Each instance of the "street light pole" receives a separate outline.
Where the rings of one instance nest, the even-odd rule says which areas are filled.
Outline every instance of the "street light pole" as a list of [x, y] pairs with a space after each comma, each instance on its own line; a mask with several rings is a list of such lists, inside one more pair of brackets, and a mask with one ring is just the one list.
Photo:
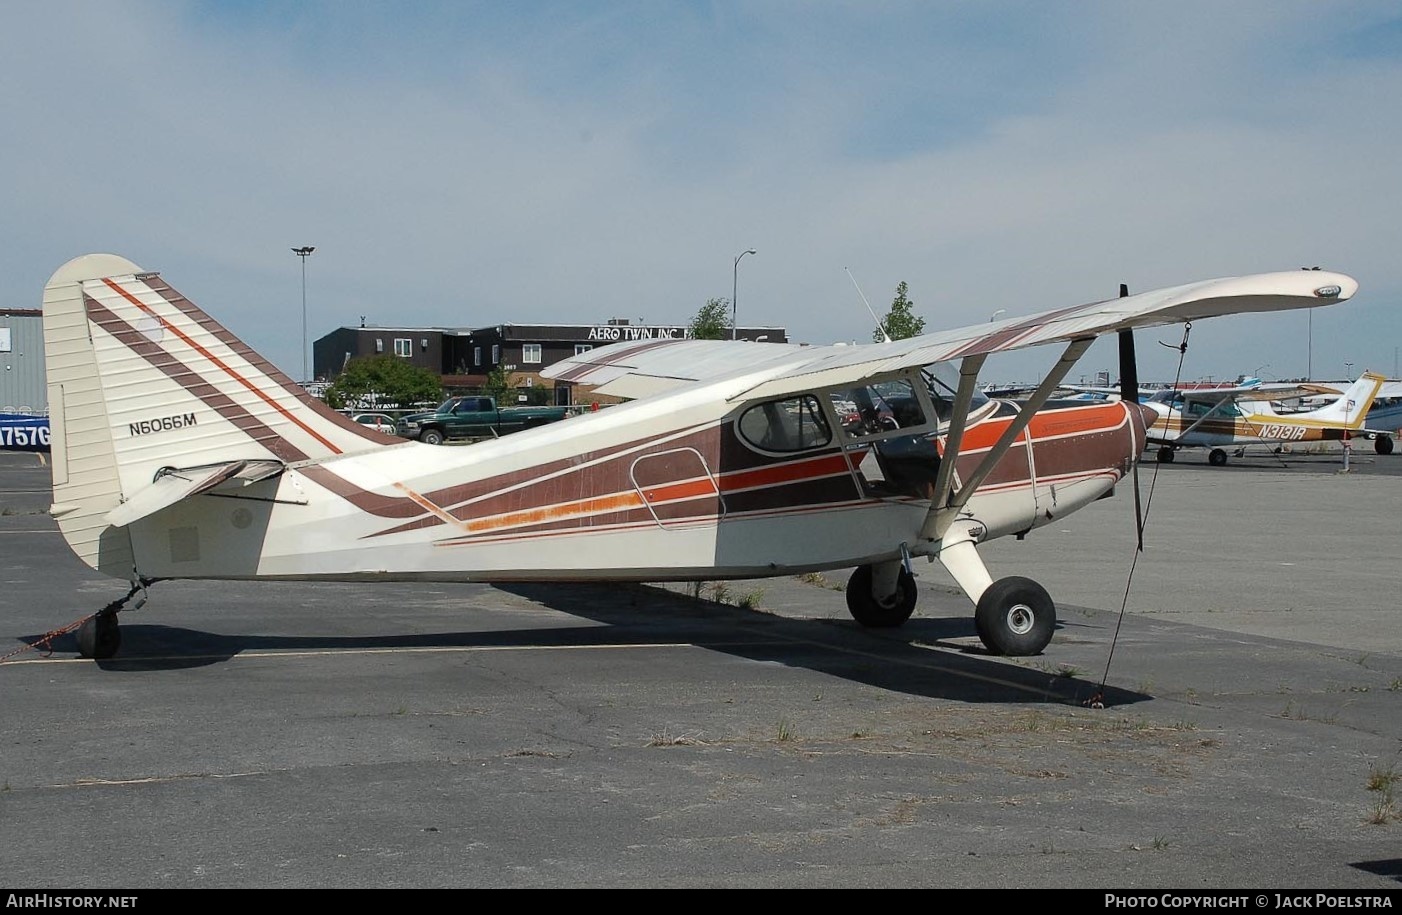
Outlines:
[[1004, 313], [1007, 309], [999, 309], [992, 313], [989, 319], [989, 323], [994, 322], [1000, 314]]
[[301, 259], [302, 267], [302, 343], [301, 347], [302, 365], [302, 382], [311, 380], [308, 375], [307, 360], [307, 352], [308, 348], [307, 337], [306, 279], [306, 260], [316, 249], [312, 246], [303, 246], [290, 249]]
[[732, 340], [737, 339], [737, 304], [738, 282], [738, 264], [743, 257], [748, 254], [756, 254], [755, 249], [748, 249], [734, 258], [733, 267], [732, 314]]

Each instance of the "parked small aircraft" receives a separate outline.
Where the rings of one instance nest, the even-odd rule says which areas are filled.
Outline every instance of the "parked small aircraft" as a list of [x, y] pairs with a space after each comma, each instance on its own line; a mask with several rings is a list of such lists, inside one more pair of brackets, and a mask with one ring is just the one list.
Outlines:
[[1209, 464], [1220, 467], [1228, 462], [1227, 448], [1243, 449], [1251, 445], [1282, 446], [1324, 441], [1339, 441], [1350, 437], [1372, 438], [1379, 454], [1390, 454], [1393, 443], [1389, 435], [1365, 428], [1365, 418], [1385, 380], [1382, 375], [1366, 372], [1333, 401], [1310, 411], [1277, 413], [1270, 403], [1321, 394], [1321, 388], [1310, 384], [1251, 384], [1229, 388], [1160, 391], [1144, 403], [1157, 413], [1147, 432], [1150, 446], [1157, 445], [1157, 460], [1170, 463], [1181, 448], [1209, 448]]
[[[865, 626], [900, 626], [916, 607], [915, 557], [938, 558], [975, 606], [976, 630], [991, 653], [1033, 655], [1048, 645], [1055, 625], [1055, 606], [1044, 588], [1023, 576], [992, 579], [976, 549], [985, 539], [1026, 533], [1105, 496], [1134, 466], [1144, 447], [1145, 413], [1133, 402], [1040, 409], [1098, 334], [1120, 334], [1122, 374], [1135, 389], [1132, 329], [1232, 313], [1280, 310], [1342, 302], [1355, 294], [1357, 282], [1341, 273], [1289, 272], [1212, 280], [887, 343], [828, 347], [720, 341], [643, 341], [598, 348], [551, 367], [547, 375], [636, 400], [468, 447], [441, 448], [384, 436], [326, 408], [160, 278], [113, 254], [74, 258], [50, 278], [43, 305], [52, 433], [53, 515], [69, 545], [91, 568], [132, 583], [126, 598], [97, 611], [77, 632], [82, 656], [110, 658], [121, 644], [116, 614], [137, 594], [161, 579], [279, 579], [381, 581], [677, 581], [770, 577], [856, 566], [845, 593], [850, 611]], [[1025, 404], [975, 397], [980, 368], [990, 353], [1049, 343], [1066, 344], [1060, 358]]]

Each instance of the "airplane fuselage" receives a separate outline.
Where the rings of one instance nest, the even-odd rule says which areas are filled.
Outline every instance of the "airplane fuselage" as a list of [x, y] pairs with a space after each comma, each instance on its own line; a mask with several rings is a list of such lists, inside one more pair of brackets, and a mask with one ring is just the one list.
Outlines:
[[[939, 460], [934, 431], [863, 438], [849, 435], [833, 412], [822, 435], [798, 450], [778, 452], [758, 447], [741, 428], [747, 407], [717, 417], [714, 398], [670, 399], [666, 412], [640, 401], [489, 442], [454, 448], [409, 443], [292, 466], [279, 476], [238, 489], [195, 496], [129, 525], [133, 558], [141, 575], [157, 578], [305, 578], [470, 581], [539, 580], [650, 580], [753, 577], [855, 565], [898, 557], [900, 543], [914, 556], [937, 549], [916, 536], [929, 510], [929, 487]], [[979, 540], [1030, 530], [1103, 497], [1128, 470], [1145, 443], [1142, 420], [1131, 408], [1115, 403], [1046, 410], [1035, 417], [964, 508]], [[966, 429], [956, 474], [970, 474], [1015, 415], [1016, 406], [990, 401]]]

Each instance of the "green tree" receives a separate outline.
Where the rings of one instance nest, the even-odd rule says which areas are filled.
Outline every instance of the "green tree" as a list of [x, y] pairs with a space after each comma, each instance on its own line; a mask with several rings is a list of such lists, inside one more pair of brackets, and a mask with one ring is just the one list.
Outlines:
[[[902, 280], [898, 285], [891, 307], [882, 322], [887, 336], [893, 341], [913, 337], [922, 333], [925, 325], [925, 319], [914, 314], [913, 310], [914, 304], [908, 297], [908, 284]], [[880, 343], [883, 339], [881, 330], [873, 331], [873, 340]]]
[[732, 335], [732, 318], [730, 312], [730, 300], [723, 298], [711, 298], [699, 309], [689, 326], [692, 339], [729, 339]]
[[502, 366], [498, 365], [489, 372], [483, 388], [484, 393], [494, 398], [499, 406], [507, 406], [506, 397], [511, 388], [508, 374]]
[[442, 388], [438, 376], [426, 369], [415, 366], [403, 358], [391, 356], [374, 356], [354, 359], [348, 363], [344, 370], [326, 390], [325, 399], [328, 405], [336, 409], [355, 408], [372, 409], [390, 407], [410, 408], [414, 405], [425, 402], [438, 403], [442, 398]]

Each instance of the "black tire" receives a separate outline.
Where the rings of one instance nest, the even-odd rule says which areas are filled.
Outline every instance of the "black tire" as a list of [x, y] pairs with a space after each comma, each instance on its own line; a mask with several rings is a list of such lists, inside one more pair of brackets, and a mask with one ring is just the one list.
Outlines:
[[117, 619], [114, 615], [103, 615], [90, 618], [81, 625], [77, 634], [77, 638], [80, 656], [84, 658], [102, 660], [115, 656], [120, 648], [121, 634]]
[[1159, 448], [1156, 454], [1157, 461], [1160, 463], [1173, 463], [1175, 456], [1175, 451], [1172, 447], [1164, 446]]
[[434, 445], [441, 445], [444, 441], [444, 436], [442, 432], [434, 427], [421, 432], [420, 437], [420, 441], [427, 444]]
[[1375, 452], [1380, 455], [1388, 455], [1392, 453], [1394, 448], [1394, 444], [1390, 435], [1377, 435], [1374, 440]]
[[1209, 453], [1208, 460], [1210, 465], [1216, 467], [1225, 466], [1228, 461], [1228, 456], [1225, 450], [1219, 449], [1212, 449]]
[[916, 604], [918, 589], [913, 575], [902, 568], [898, 576], [896, 593], [889, 602], [883, 603], [873, 598], [871, 593], [872, 571], [871, 566], [860, 566], [852, 573], [846, 586], [845, 595], [849, 612], [860, 625], [870, 628], [895, 628], [905, 623], [913, 613]]
[[975, 616], [976, 628], [981, 640], [992, 654], [1008, 656], [1026, 656], [1039, 654], [1051, 640], [1056, 622], [1055, 605], [1046, 590], [1034, 580], [1017, 576], [1010, 576], [994, 581], [978, 600]]

